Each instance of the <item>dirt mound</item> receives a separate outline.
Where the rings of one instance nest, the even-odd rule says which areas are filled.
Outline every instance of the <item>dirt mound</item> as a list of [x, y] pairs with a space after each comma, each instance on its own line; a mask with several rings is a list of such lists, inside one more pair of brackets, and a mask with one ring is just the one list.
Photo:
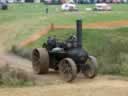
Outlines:
[[21, 42], [18, 46], [21, 47], [25, 46], [32, 42], [36, 41], [38, 39], [42, 36], [46, 34], [47, 34], [51, 27], [49, 26], [47, 27], [46, 28], [41, 30], [41, 31], [34, 34], [25, 40]]
[[88, 24], [84, 27], [89, 28], [115, 28], [128, 26], [128, 20], [119, 20], [121, 21], [117, 21], [105, 22], [100, 22], [89, 24]]
[[11, 67], [17, 69], [15, 68], [20, 69], [22, 69], [23, 70], [32, 76], [35, 77], [36, 81], [37, 81], [36, 84], [39, 85], [44, 85], [55, 84], [59, 84], [63, 82], [61, 79], [60, 81], [60, 79], [57, 72], [53, 72], [51, 69], [48, 75], [42, 75], [44, 76], [40, 75], [35, 75], [37, 74], [33, 73], [32, 65], [31, 61], [28, 60], [20, 57], [13, 54], [10, 54], [6, 53], [4, 54], [0, 54], [0, 67], [1, 67], [7, 64]]
[[[95, 28], [93, 29], [102, 28], [100, 29], [107, 28], [116, 28], [128, 26], [128, 20], [121, 20], [119, 21], [104, 22], [98, 22], [94, 23], [86, 24], [83, 25], [83, 28]], [[76, 26], [74, 25], [53, 25], [53, 29], [75, 29]]]
[[[75, 25], [56, 25], [52, 24], [50, 25], [44, 29], [39, 32], [36, 33], [31, 36], [25, 40], [21, 42], [18, 46], [22, 47], [32, 43], [33, 42], [37, 40], [42, 36], [46, 34], [51, 30], [58, 29], [75, 29]], [[103, 28], [101, 29], [106, 28], [112, 28], [123, 27], [128, 26], [128, 20], [121, 20], [119, 21], [104, 22], [100, 22], [87, 24], [83, 25], [83, 28]]]

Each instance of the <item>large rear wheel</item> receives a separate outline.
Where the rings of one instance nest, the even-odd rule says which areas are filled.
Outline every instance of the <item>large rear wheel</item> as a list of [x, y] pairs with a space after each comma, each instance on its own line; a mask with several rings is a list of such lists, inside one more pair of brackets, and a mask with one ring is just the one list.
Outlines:
[[33, 69], [36, 74], [44, 74], [48, 73], [49, 63], [49, 56], [47, 50], [48, 49], [42, 48], [35, 48], [32, 53], [32, 65]]
[[62, 61], [60, 61], [59, 65], [59, 69], [60, 75], [64, 81], [69, 82], [73, 81], [76, 77], [77, 75], [77, 68], [75, 63], [72, 59], [68, 58], [63, 59]]

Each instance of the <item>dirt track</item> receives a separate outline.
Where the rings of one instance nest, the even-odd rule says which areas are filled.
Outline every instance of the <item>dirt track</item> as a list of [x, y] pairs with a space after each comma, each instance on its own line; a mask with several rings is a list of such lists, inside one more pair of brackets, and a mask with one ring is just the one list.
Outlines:
[[[17, 88], [0, 88], [0, 96], [127, 96], [128, 94], [128, 83], [127, 81], [119, 80], [109, 80], [106, 78], [102, 77], [101, 79], [101, 77], [93, 80], [78, 80], [72, 84], [66, 84], [68, 83], [62, 84], [56, 84], [49, 86], [37, 86], [33, 87]], [[44, 82], [43, 80], [42, 82]]]
[[[47, 75], [40, 76], [36, 75], [35, 75], [39, 84], [39, 86], [32, 87], [14, 88], [0, 88], [0, 96], [128, 96], [128, 78], [121, 77], [115, 76], [98, 76], [94, 79], [91, 80], [83, 77], [82, 75], [78, 75], [77, 79], [72, 83], [71, 84], [63, 82], [60, 78], [59, 79], [58, 73], [51, 72]], [[4, 64], [8, 61], [11, 66], [23, 69], [28, 72], [34, 75], [32, 70], [31, 63], [30, 61], [24, 59], [11, 54], [5, 54], [1, 56], [0, 55], [0, 59], [1, 61], [6, 59], [6, 62], [0, 62]]]
[[[40, 76], [38, 75], [34, 75], [33, 70], [32, 72], [31, 62], [29, 61], [14, 55], [10, 54], [5, 54], [5, 53], [0, 55], [0, 64], [4, 64], [8, 63], [9, 64], [13, 67], [24, 69], [27, 73], [28, 72], [33, 75], [36, 76], [39, 86], [32, 87], [14, 88], [0, 88], [0, 96], [128, 96], [128, 78], [121, 77], [115, 76], [98, 76], [94, 79], [92, 80], [86, 79], [81, 75], [79, 75], [75, 81], [73, 83], [69, 84], [64, 82], [59, 78], [58, 73], [51, 72], [47, 75]], [[121, 21], [120, 25], [126, 26], [128, 25], [128, 21], [126, 21], [123, 23], [124, 21]], [[112, 23], [114, 24], [113, 27], [117, 26], [118, 23], [116, 22], [117, 23]], [[101, 25], [101, 23], [97, 23], [96, 26], [99, 25]], [[91, 25], [92, 24], [88, 25], [91, 26]], [[108, 28], [110, 26], [109, 24]], [[104, 23], [103, 25], [105, 25]], [[92, 26], [94, 26], [93, 24]]]

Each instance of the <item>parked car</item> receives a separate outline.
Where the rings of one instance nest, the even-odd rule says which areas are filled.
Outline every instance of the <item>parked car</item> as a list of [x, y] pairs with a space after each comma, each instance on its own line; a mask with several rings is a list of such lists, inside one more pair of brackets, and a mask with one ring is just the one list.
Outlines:
[[96, 6], [95, 7], [94, 10], [97, 11], [111, 11], [112, 9], [112, 8], [109, 4], [103, 3], [98, 3], [94, 5]]
[[0, 9], [4, 10], [8, 9], [8, 6], [6, 2], [0, 2]]
[[64, 3], [63, 5], [62, 3], [61, 10], [64, 11], [77, 11], [79, 9], [77, 9], [75, 4], [73, 3]]

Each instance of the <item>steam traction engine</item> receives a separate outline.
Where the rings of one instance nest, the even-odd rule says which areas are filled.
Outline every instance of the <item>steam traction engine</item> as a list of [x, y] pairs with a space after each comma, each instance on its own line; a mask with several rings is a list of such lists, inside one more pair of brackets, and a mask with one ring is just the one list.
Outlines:
[[49, 68], [51, 68], [57, 71], [59, 71], [60, 75], [62, 79], [68, 82], [70, 82], [76, 78], [77, 74], [78, 73], [80, 72], [84, 74], [85, 77], [91, 78], [95, 77], [96, 73], [97, 65], [96, 58], [92, 56], [89, 55], [82, 47], [82, 22], [81, 20], [77, 20], [76, 23], [76, 27], [77, 29], [76, 34], [75, 36], [71, 36], [66, 40], [63, 42], [58, 41], [55, 37], [48, 37], [48, 38], [47, 42], [43, 44], [42, 48], [35, 48], [32, 53], [32, 63], [34, 71], [37, 74], [44, 74], [48, 73]]

